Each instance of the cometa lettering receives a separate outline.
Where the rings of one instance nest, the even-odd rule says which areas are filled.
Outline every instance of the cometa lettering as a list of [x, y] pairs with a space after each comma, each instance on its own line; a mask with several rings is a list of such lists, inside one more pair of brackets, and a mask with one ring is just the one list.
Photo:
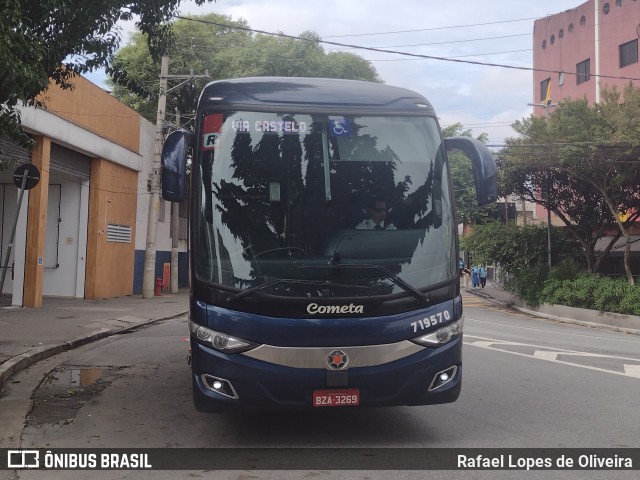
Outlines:
[[358, 313], [363, 313], [364, 309], [363, 305], [355, 305], [352, 303], [348, 305], [334, 305], [322, 306], [315, 303], [312, 303], [307, 305], [307, 312], [311, 314], [335, 314]]

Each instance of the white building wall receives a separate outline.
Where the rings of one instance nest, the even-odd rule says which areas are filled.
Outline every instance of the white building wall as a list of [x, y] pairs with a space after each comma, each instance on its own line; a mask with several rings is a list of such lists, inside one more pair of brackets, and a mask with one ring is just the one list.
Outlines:
[[[50, 178], [48, 201], [43, 280], [43, 294], [56, 296], [75, 297], [76, 293], [76, 281], [78, 266], [79, 248], [81, 237], [86, 237], [86, 232], [80, 232], [79, 227], [81, 219], [81, 196], [82, 180], [67, 178], [59, 176], [52, 172]], [[84, 256], [84, 252], [79, 256]]]
[[[16, 217], [17, 201], [19, 190], [12, 182], [13, 167], [11, 170], [0, 171], [0, 207], [2, 208], [0, 212], [0, 277], [4, 266], [6, 254], [9, 247], [11, 231]], [[13, 245], [8, 259], [3, 291], [5, 293], [11, 293], [13, 288], [12, 269], [16, 253]], [[22, 204], [26, 205], [26, 200], [23, 196]]]

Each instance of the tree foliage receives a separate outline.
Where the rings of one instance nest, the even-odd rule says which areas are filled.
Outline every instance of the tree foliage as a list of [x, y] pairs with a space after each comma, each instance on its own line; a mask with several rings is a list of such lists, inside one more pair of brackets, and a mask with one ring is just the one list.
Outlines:
[[[529, 225], [519, 226], [512, 222], [504, 224], [497, 222], [476, 226], [473, 231], [461, 238], [461, 245], [464, 250], [473, 253], [474, 263], [487, 264], [497, 263], [504, 272], [508, 272], [511, 276], [505, 287], [515, 292], [528, 302], [534, 304], [538, 302], [538, 298], [544, 286], [549, 271], [547, 261], [547, 230], [545, 225]], [[575, 257], [579, 251], [576, 241], [562, 229], [552, 226], [551, 233], [555, 259]]]
[[[170, 81], [168, 87], [172, 89], [167, 96], [167, 121], [176, 123], [176, 111], [185, 114], [193, 112], [200, 92], [204, 85], [214, 78], [225, 78], [232, 77], [238, 69], [234, 52], [244, 49], [245, 44], [251, 41], [251, 33], [234, 27], [248, 27], [243, 20], [234, 21], [228, 16], [213, 14], [208, 14], [197, 18], [230, 26], [224, 27], [179, 19], [173, 23], [174, 42], [166, 52], [170, 59], [170, 73], [187, 74], [192, 73], [198, 76], [186, 81], [182, 79]], [[116, 53], [108, 70], [108, 83], [111, 87], [113, 96], [129, 106], [151, 121], [155, 122], [159, 90], [160, 58], [155, 58], [150, 51], [146, 35], [140, 31], [131, 36], [131, 41]], [[209, 78], [201, 78], [205, 71], [209, 73]]]
[[[43, 107], [37, 96], [47, 88], [51, 79], [62, 88], [72, 88], [73, 75], [86, 73], [108, 65], [110, 59], [121, 43], [121, 33], [116, 23], [121, 20], [135, 20], [136, 25], [148, 41], [150, 52], [157, 56], [166, 50], [172, 40], [170, 19], [177, 13], [181, 0], [135, 0], [131, 1], [113, 0], [43, 0], [36, 2], [28, 0], [3, 0], [0, 4], [0, 116], [0, 135], [7, 135], [25, 144], [29, 143], [29, 139], [20, 127], [20, 116], [16, 107], [22, 104], [32, 106]], [[198, 6], [213, 0], [194, 0]]]
[[[514, 127], [522, 137], [515, 139], [508, 139], [505, 151], [503, 168], [513, 192], [551, 209], [565, 224], [582, 246], [588, 270], [594, 272], [619, 236], [625, 236], [625, 268], [629, 282], [634, 283], [629, 264], [630, 224], [637, 218], [640, 207], [640, 164], [638, 160], [640, 131], [640, 90], [629, 85], [624, 91], [624, 103], [617, 89], [602, 89], [602, 103], [591, 106], [583, 99], [562, 101], [548, 118], [532, 118], [515, 123]], [[595, 252], [595, 242], [612, 227], [619, 229], [618, 237], [614, 236], [602, 255]], [[624, 220], [620, 214], [628, 214]]]
[[[369, 62], [354, 54], [325, 52], [319, 42], [319, 36], [313, 32], [305, 32], [300, 35], [300, 39], [262, 34], [253, 35], [244, 20], [233, 20], [227, 15], [209, 14], [178, 19], [172, 25], [176, 41], [167, 52], [170, 58], [170, 73], [184, 75], [190, 72], [200, 76], [207, 70], [210, 78], [194, 78], [180, 85], [180, 80], [171, 80], [169, 88], [176, 87], [167, 98], [167, 113], [194, 114], [199, 94], [203, 86], [211, 80], [237, 77], [262, 76], [284, 76], [344, 78], [380, 82], [376, 69]], [[157, 82], [160, 69], [160, 60], [152, 57], [144, 34], [136, 33], [129, 44], [122, 48], [115, 56], [109, 74], [114, 96], [138, 111], [151, 121], [155, 121], [158, 95]]]
[[[505, 223], [493, 222], [487, 224], [476, 226], [472, 232], [461, 239], [461, 244], [465, 251], [473, 252], [474, 262], [483, 263], [498, 263], [505, 269], [510, 272], [531, 267], [537, 263], [546, 263], [547, 257], [547, 230], [545, 225], [529, 225], [519, 226], [512, 222]], [[551, 227], [552, 243], [556, 247], [554, 254], [557, 258], [572, 257], [578, 252], [576, 242], [561, 229], [557, 227]]]
[[[502, 171], [505, 187], [508, 192], [549, 209], [561, 220], [581, 245], [588, 273], [597, 270], [599, 265], [619, 237], [614, 237], [605, 252], [595, 252], [596, 241], [613, 225], [610, 214], [599, 192], [589, 183], [561, 169], [555, 167], [556, 143], [546, 119], [533, 116], [516, 122], [513, 127], [521, 137], [506, 139], [507, 147], [500, 152]], [[567, 108], [565, 103], [561, 108]]]

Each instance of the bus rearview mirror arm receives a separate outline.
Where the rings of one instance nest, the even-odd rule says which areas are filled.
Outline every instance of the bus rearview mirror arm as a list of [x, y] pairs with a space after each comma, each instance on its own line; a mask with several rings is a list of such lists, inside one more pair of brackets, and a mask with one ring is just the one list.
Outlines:
[[447, 151], [454, 150], [462, 151], [471, 161], [476, 191], [477, 202], [479, 206], [484, 206], [495, 202], [497, 198], [497, 186], [496, 182], [497, 170], [496, 161], [489, 149], [481, 142], [471, 137], [457, 136], [459, 137], [450, 137], [445, 139], [445, 146]]

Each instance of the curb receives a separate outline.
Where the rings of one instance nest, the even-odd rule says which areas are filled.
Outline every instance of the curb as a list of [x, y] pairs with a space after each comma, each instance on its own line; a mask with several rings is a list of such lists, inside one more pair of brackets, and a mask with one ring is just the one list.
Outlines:
[[165, 317], [143, 321], [137, 324], [121, 328], [108, 329], [104, 328], [86, 335], [63, 343], [39, 347], [11, 358], [0, 365], [0, 389], [14, 375], [40, 361], [63, 352], [69, 351], [79, 347], [113, 335], [119, 334], [128, 333], [140, 328], [146, 327], [165, 320], [168, 320], [182, 316], [189, 312], [185, 310]]
[[529, 315], [559, 322], [583, 326], [591, 328], [598, 328], [623, 333], [635, 335], [640, 335], [640, 330], [622, 327], [601, 323], [590, 322], [564, 317], [544, 313], [517, 306], [512, 302], [506, 302], [498, 300], [482, 292], [467, 290], [467, 292], [485, 299], [493, 303], [525, 313]]
[[490, 295], [480, 291], [470, 289], [466, 289], [467, 293], [473, 294], [473, 295], [481, 297], [495, 304], [503, 306], [509, 308], [517, 309], [513, 301], [511, 302], [507, 302], [495, 299]]
[[584, 321], [576, 319], [552, 315], [527, 309], [522, 307], [513, 306], [511, 307], [523, 313], [538, 317], [552, 320], [563, 323], [567, 323], [577, 325], [593, 328], [598, 328], [623, 333], [636, 335], [640, 335], [640, 330], [599, 323]]

